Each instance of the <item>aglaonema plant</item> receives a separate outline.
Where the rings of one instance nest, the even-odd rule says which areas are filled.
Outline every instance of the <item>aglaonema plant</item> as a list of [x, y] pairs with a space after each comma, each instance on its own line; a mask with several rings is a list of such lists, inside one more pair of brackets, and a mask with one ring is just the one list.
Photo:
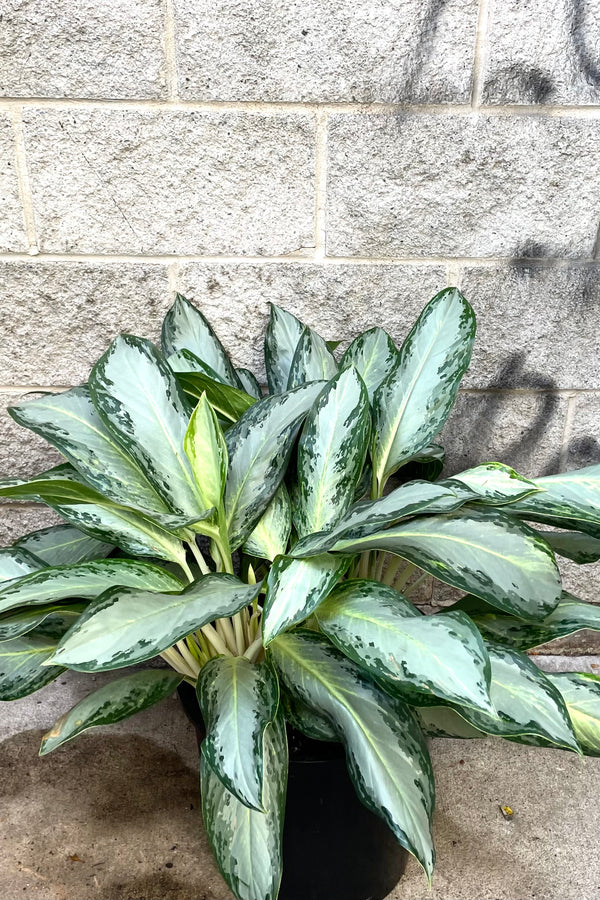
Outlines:
[[[286, 722], [316, 740], [343, 742], [351, 779], [362, 802], [381, 817], [431, 878], [435, 861], [431, 828], [435, 786], [425, 736], [496, 737], [599, 756], [599, 678], [583, 674], [543, 674], [525, 651], [583, 628], [600, 629], [600, 609], [562, 591], [555, 553], [585, 565], [600, 558], [599, 466], [542, 478], [526, 478], [500, 462], [489, 462], [443, 479], [444, 451], [433, 442], [448, 417], [470, 359], [475, 333], [474, 312], [459, 291], [448, 288], [429, 302], [399, 350], [384, 330], [373, 327], [353, 340], [339, 360], [321, 337], [284, 310], [272, 306], [265, 339], [266, 397], [251, 371], [236, 368], [201, 313], [180, 295], [164, 320], [161, 351], [147, 340], [122, 334], [95, 364], [87, 384], [12, 408], [13, 419], [43, 436], [63, 454], [65, 462], [29, 480], [2, 481], [0, 497], [46, 503], [68, 523], [33, 533], [0, 551], [0, 699], [15, 700], [45, 686], [66, 669], [95, 673], [137, 667], [93, 692], [60, 719], [41, 741], [43, 756], [92, 726], [116, 722], [167, 697], [182, 680], [195, 686], [207, 730], [201, 753], [202, 813], [218, 866], [238, 899], [277, 898], [281, 874], [281, 841], [288, 761]], [[422, 579], [434, 578], [464, 592], [461, 600], [434, 615], [423, 615], [413, 603]], [[169, 666], [138, 668], [160, 656]]]

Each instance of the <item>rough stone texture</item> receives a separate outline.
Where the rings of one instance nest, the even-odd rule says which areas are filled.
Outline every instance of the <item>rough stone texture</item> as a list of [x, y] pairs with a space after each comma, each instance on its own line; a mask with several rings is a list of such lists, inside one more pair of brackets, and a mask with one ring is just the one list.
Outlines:
[[600, 177], [600, 146], [597, 123], [580, 119], [528, 117], [473, 117], [401, 113], [394, 115], [332, 116], [329, 132], [328, 219], [328, 252], [333, 255], [430, 256], [591, 256], [597, 229], [597, 199]]
[[0, 31], [0, 94], [4, 96], [25, 97], [55, 97], [150, 98], [164, 96], [166, 92], [162, 42], [163, 12], [160, 0], [130, 0], [126, 4], [108, 0], [55, 0], [50, 9], [45, 0], [10, 0], [2, 5], [2, 27]]
[[438, 440], [446, 449], [446, 463], [445, 474], [455, 474], [472, 466], [491, 461], [499, 461], [511, 466], [528, 478], [558, 472], [566, 409], [566, 401], [563, 395], [555, 395], [543, 392], [531, 393], [496, 392], [484, 393], [467, 391], [459, 394], [455, 406]]
[[63, 457], [42, 438], [26, 428], [18, 424], [8, 415], [7, 407], [18, 405], [37, 398], [40, 394], [14, 393], [0, 393], [0, 431], [2, 438], [0, 445], [0, 479], [10, 477], [27, 478], [64, 461]]
[[380, 265], [368, 266], [297, 264], [226, 264], [189, 263], [183, 267], [179, 277], [179, 289], [193, 299], [209, 320], [233, 358], [235, 365], [250, 367], [264, 383], [263, 340], [270, 301], [282, 306], [321, 333], [326, 340], [343, 340], [342, 348], [361, 331], [376, 325], [385, 328], [399, 344], [403, 341], [426, 302], [447, 284], [444, 266], [402, 265]]
[[10, 341], [11, 353], [0, 354], [0, 384], [69, 385], [86, 381], [93, 364], [121, 330], [157, 340], [160, 333], [160, 323], [170, 303], [166, 267], [161, 265], [61, 262], [29, 264], [25, 262], [0, 262], [0, 330]]
[[219, 0], [211, 5], [209, 16], [204, 0], [175, 0], [180, 92], [185, 99], [353, 102], [462, 102], [469, 100], [478, 4], [473, 0], [452, 0], [442, 3], [416, 3], [412, 0], [385, 0], [377, 5], [365, 0], [342, 4], [324, 3], [313, 0], [300, 4], [257, 0]]
[[8, 116], [0, 113], [0, 251], [24, 251], [27, 245], [25, 233], [23, 214], [20, 203], [16, 171], [16, 159], [12, 124]]
[[[0, 718], [3, 828], [0, 846], [0, 897], [4, 900], [79, 900], [83, 897], [110, 900], [229, 900], [230, 896], [212, 860], [201, 824], [198, 806], [197, 753], [193, 734], [175, 698], [109, 729], [92, 730], [44, 759], [36, 757], [41, 734], [73, 703], [117, 674], [93, 676], [69, 672], [38, 695], [11, 703]], [[438, 795], [434, 831], [438, 857], [433, 889], [430, 893], [420, 867], [413, 860], [388, 900], [539, 900], [598, 900], [599, 859], [597, 855], [599, 761], [556, 750], [540, 750], [498, 740], [458, 741], [437, 739], [430, 742]], [[515, 818], [507, 823], [498, 806], [511, 805]], [[568, 660], [567, 667], [586, 668], [586, 660]], [[544, 668], [556, 668], [555, 660], [541, 659]]]
[[41, 247], [48, 251], [105, 253], [286, 254], [314, 244], [314, 117], [306, 114], [277, 115], [199, 112], [80, 110], [65, 111], [28, 109], [24, 115], [35, 209]]
[[490, 0], [487, 57], [484, 72], [483, 100], [487, 103], [549, 104], [598, 104], [600, 100], [600, 73], [598, 50], [600, 43], [600, 3], [596, 0], [547, 0], [540, 3], [517, 0]]
[[[516, 260], [511, 266], [465, 267], [460, 288], [473, 306], [477, 317], [478, 330], [470, 368], [463, 382], [464, 386], [527, 390], [583, 389], [600, 388], [600, 265], [545, 267]], [[593, 415], [598, 403], [596, 398], [596, 407], [580, 407], [577, 440], [585, 442], [588, 428], [600, 418]]]
[[[594, 393], [580, 393], [577, 397], [568, 445], [567, 464], [567, 469], [575, 469], [600, 463], [600, 394]], [[592, 357], [589, 363], [593, 364], [598, 359]], [[587, 369], [587, 361], [583, 370]]]
[[34, 531], [65, 522], [56, 513], [42, 505], [34, 507], [2, 502], [0, 506], [0, 546], [5, 546], [11, 544], [19, 538]]

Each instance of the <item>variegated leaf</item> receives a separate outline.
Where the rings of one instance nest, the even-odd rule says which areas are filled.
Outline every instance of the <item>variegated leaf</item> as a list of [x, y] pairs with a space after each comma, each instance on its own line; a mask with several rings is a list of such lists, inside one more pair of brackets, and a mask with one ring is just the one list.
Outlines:
[[201, 669], [197, 684], [197, 695], [207, 731], [202, 747], [203, 757], [228, 790], [247, 808], [263, 811], [264, 756], [263, 741], [265, 730], [275, 717], [279, 702], [279, 686], [272, 668], [266, 663], [253, 664], [243, 657], [218, 657], [211, 660]]
[[45, 604], [51, 601], [72, 598], [91, 599], [115, 585], [145, 588], [149, 591], [176, 591], [182, 589], [183, 583], [173, 575], [153, 564], [136, 560], [114, 559], [105, 559], [96, 561], [56, 567], [48, 567], [32, 573], [0, 590], [0, 613], [25, 605]]
[[266, 646], [277, 634], [306, 619], [329, 593], [348, 567], [349, 561], [343, 557], [324, 555], [308, 559], [292, 559], [288, 557], [281, 557], [275, 561], [269, 572], [262, 621], [263, 642]]
[[548, 674], [548, 678], [559, 691], [566, 705], [576, 738], [583, 753], [588, 756], [600, 756], [600, 678], [596, 675], [584, 673], [571, 672]]
[[245, 368], [237, 368], [236, 372], [241, 384], [243, 390], [250, 396], [256, 399], [262, 399], [263, 395], [260, 384], [254, 374], [249, 370]]
[[351, 505], [364, 462], [371, 428], [371, 420], [367, 392], [362, 380], [354, 368], [350, 367], [333, 378], [323, 390], [306, 418], [298, 445], [297, 468], [298, 495], [293, 516], [299, 538], [334, 527]]
[[297, 318], [285, 310], [269, 303], [270, 310], [269, 321], [266, 328], [264, 350], [267, 380], [271, 394], [280, 394], [287, 390], [290, 370], [295, 351], [303, 332], [304, 326]]
[[373, 451], [374, 471], [381, 492], [387, 477], [428, 444], [440, 430], [452, 408], [461, 379], [469, 364], [475, 333], [475, 316], [470, 306], [457, 289], [449, 288], [436, 295], [426, 306], [401, 348], [399, 362], [376, 392], [374, 400], [374, 415], [375, 433]]
[[281, 395], [267, 397], [257, 402], [241, 416], [237, 423], [227, 430], [225, 437], [229, 456], [229, 466], [226, 485], [225, 510], [231, 548], [235, 550], [246, 540], [269, 504], [283, 477], [296, 435], [304, 418], [323, 386], [322, 381], [305, 385]]
[[45, 564], [42, 560], [25, 548], [14, 546], [0, 548], [0, 587], [5, 587], [10, 583], [40, 569], [44, 568]]
[[431, 820], [434, 802], [434, 786], [430, 760], [422, 735], [408, 708], [372, 683], [360, 669], [329, 644], [322, 636], [307, 631], [282, 634], [271, 644], [270, 654], [289, 693], [330, 721], [345, 745], [349, 772], [360, 799], [367, 807], [384, 819], [402, 845], [416, 856], [430, 878], [433, 870], [434, 854], [431, 830]]
[[162, 328], [162, 344], [164, 355], [169, 356], [177, 351], [186, 349], [205, 362], [228, 383], [236, 387], [242, 387], [225, 350], [202, 313], [181, 294], [176, 294], [175, 301], [165, 317]]
[[402, 557], [447, 584], [476, 595], [496, 607], [514, 615], [534, 620], [545, 618], [558, 604], [561, 594], [561, 581], [554, 557], [548, 545], [530, 528], [498, 510], [488, 511], [469, 510], [465, 508], [455, 513], [421, 517], [369, 536], [357, 539], [341, 539], [331, 550], [346, 554], [375, 550], [384, 550]]
[[344, 654], [375, 677], [402, 687], [406, 685], [416, 691], [489, 712], [494, 712], [489, 696], [490, 666], [487, 652], [479, 632], [465, 613], [457, 612], [439, 616], [423, 616], [398, 592], [375, 581], [359, 579], [342, 583], [318, 607], [316, 614], [321, 629]]
[[324, 380], [328, 381], [335, 376], [338, 370], [338, 365], [332, 353], [327, 346], [326, 342], [315, 332], [305, 326], [296, 348], [292, 361], [289, 374], [287, 389], [290, 390], [306, 383]]
[[391, 372], [398, 361], [399, 356], [397, 348], [389, 335], [382, 328], [374, 327], [362, 333], [353, 340], [343, 355], [340, 364], [341, 371], [352, 364], [357, 370], [365, 384], [368, 394], [369, 402], [373, 402], [373, 395], [382, 382]]
[[0, 641], [11, 640], [21, 636], [37, 628], [51, 616], [59, 614], [64, 622], [70, 621], [68, 628], [85, 609], [85, 604], [75, 603], [70, 604], [62, 603], [54, 603], [49, 605], [18, 608], [0, 615]]
[[79, 671], [104, 671], [119, 668], [147, 660], [157, 655], [190, 633], [215, 619], [233, 615], [252, 602], [261, 586], [247, 586], [233, 576], [221, 573], [203, 576], [179, 593], [156, 593], [138, 588], [117, 588], [107, 591], [87, 607], [86, 611], [61, 641], [54, 654], [53, 662]]
[[200, 772], [200, 785], [203, 819], [208, 838], [221, 873], [238, 900], [277, 900], [282, 871], [282, 838], [288, 765], [287, 737], [282, 715], [277, 717], [265, 730], [264, 749], [263, 812], [250, 809], [242, 804], [222, 783], [202, 754]]
[[221, 507], [227, 472], [227, 449], [224, 437], [216, 416], [205, 395], [203, 394], [191, 417], [184, 439], [184, 449], [190, 463], [198, 492], [205, 509], [213, 508], [217, 510]]
[[181, 674], [168, 670], [151, 669], [144, 671], [136, 672], [115, 680], [90, 693], [59, 719], [54, 725], [42, 738], [40, 756], [46, 755], [90, 728], [116, 723], [154, 705], [172, 694], [182, 680]]
[[93, 368], [90, 376], [89, 387], [92, 400], [102, 419], [122, 447], [144, 471], [157, 492], [168, 504], [170, 511], [192, 517], [203, 510], [187, 458], [183, 450], [183, 442], [191, 412], [191, 408], [172, 371], [164, 359], [149, 341], [128, 335], [122, 335], [115, 340]]
[[15, 542], [13, 546], [31, 552], [46, 565], [50, 566], [65, 565], [104, 558], [112, 551], [113, 545], [90, 537], [69, 524], [48, 527], [26, 535]]
[[600, 464], [534, 480], [540, 491], [507, 506], [507, 512], [525, 519], [583, 532], [597, 538], [600, 537], [600, 505], [597, 500], [600, 493]]
[[315, 711], [306, 703], [293, 696], [287, 691], [281, 690], [281, 705], [286, 719], [293, 727], [312, 739], [318, 741], [339, 742], [339, 736], [329, 720]]
[[243, 390], [214, 379], [199, 371], [187, 372], [182, 372], [176, 369], [177, 380], [187, 395], [197, 401], [204, 393], [216, 413], [228, 423], [236, 422], [242, 414], [256, 402], [255, 398], [249, 395]]
[[178, 376], [191, 373], [204, 375], [208, 380], [216, 382], [220, 384], [229, 384], [225, 377], [218, 373], [210, 366], [189, 350], [183, 349], [175, 352], [167, 357], [167, 363]]
[[292, 527], [290, 501], [288, 492], [283, 482], [278, 489], [255, 527], [247, 539], [243, 548], [244, 553], [272, 561], [278, 556], [285, 554]]
[[59, 666], [41, 666], [52, 656], [57, 644], [57, 640], [49, 636], [33, 633], [11, 640], [0, 642], [0, 701], [15, 700], [33, 693], [56, 679], [65, 670]]
[[583, 534], [575, 531], [565, 532], [544, 531], [538, 533], [550, 546], [554, 553], [572, 560], [580, 564], [589, 564], [600, 560], [600, 539], [587, 534]]
[[485, 733], [475, 728], [459, 715], [457, 711], [449, 707], [429, 707], [419, 708], [414, 710], [424, 734], [430, 737], [437, 737], [467, 739], [488, 737]]
[[479, 496], [479, 502], [495, 505], [511, 503], [534, 493], [538, 493], [542, 490], [532, 481], [520, 475], [513, 469], [499, 462], [491, 462], [467, 470], [452, 476], [453, 480], [462, 482]]

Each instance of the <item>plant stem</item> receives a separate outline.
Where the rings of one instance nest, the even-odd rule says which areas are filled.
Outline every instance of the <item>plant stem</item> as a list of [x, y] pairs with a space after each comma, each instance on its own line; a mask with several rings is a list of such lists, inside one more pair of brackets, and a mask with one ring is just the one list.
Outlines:
[[370, 555], [369, 550], [362, 553], [359, 566], [358, 577], [361, 578], [368, 578], [369, 559]]
[[233, 656], [223, 639], [212, 625], [208, 624], [200, 629], [202, 633], [214, 648], [217, 652], [218, 655]]
[[233, 627], [237, 652], [238, 655], [242, 655], [246, 647], [246, 642], [244, 632], [244, 623], [242, 613], [240, 612], [232, 616]]
[[401, 591], [406, 585], [413, 572], [418, 568], [411, 563], [407, 563], [406, 567], [396, 576], [393, 586], [396, 590]]
[[196, 678], [200, 670], [200, 666], [190, 651], [184, 639], [176, 643], [177, 648], [193, 674], [194, 674]]
[[227, 646], [233, 655], [237, 655], [237, 649], [234, 630], [233, 629], [232, 623], [230, 618], [220, 618], [215, 621], [215, 626], [220, 635], [224, 640]]
[[392, 559], [388, 565], [382, 580], [385, 585], [391, 586], [393, 583], [400, 569], [405, 565], [405, 561], [400, 557], [392, 557]]
[[262, 636], [258, 636], [253, 642], [247, 649], [243, 655], [247, 659], [252, 662], [257, 658], [263, 645], [262, 642]]
[[196, 681], [196, 675], [192, 669], [188, 665], [180, 654], [172, 647], [162, 652], [160, 655], [173, 669], [179, 673]]
[[405, 596], [411, 596], [420, 585], [430, 577], [429, 573], [425, 572], [410, 585], [404, 592]]
[[189, 544], [190, 548], [203, 575], [210, 574], [210, 569], [204, 557], [197, 544], [194, 538]]
[[189, 583], [193, 583], [194, 579], [193, 574], [187, 563], [184, 557], [179, 564], [185, 574], [187, 578]]
[[376, 564], [374, 567], [374, 571], [373, 576], [374, 580], [381, 582], [384, 568], [387, 557], [387, 553], [381, 550], [376, 558]]

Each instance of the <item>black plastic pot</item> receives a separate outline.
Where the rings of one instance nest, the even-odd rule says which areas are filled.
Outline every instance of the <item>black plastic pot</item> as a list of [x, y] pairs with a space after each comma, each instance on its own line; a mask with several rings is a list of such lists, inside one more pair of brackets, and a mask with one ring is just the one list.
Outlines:
[[[342, 744], [312, 741], [288, 726], [290, 760], [283, 842], [284, 868], [279, 900], [384, 900], [401, 878], [409, 856], [382, 820], [367, 809], [358, 799], [347, 772]], [[195, 727], [199, 746], [204, 738], [205, 730], [193, 687], [183, 683], [178, 690], [185, 712]]]

